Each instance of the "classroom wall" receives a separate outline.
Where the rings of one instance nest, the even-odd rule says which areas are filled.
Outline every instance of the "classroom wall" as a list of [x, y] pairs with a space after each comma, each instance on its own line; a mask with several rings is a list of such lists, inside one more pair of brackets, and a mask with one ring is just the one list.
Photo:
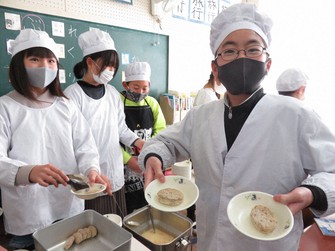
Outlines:
[[0, 0], [0, 5], [15, 8], [59, 16], [78, 19], [84, 19], [89, 21], [151, 32], [153, 33], [153, 43], [158, 42], [155, 33], [160, 34], [164, 34], [169, 36], [169, 61], [168, 84], [168, 89], [180, 91], [196, 91], [204, 85], [209, 76], [210, 70], [210, 63], [213, 57], [209, 48], [209, 25], [207, 24], [193, 22], [174, 17], [169, 13], [164, 16], [160, 25], [151, 14], [151, 0], [132, 0], [133, 4], [129, 4], [115, 0]]
[[59, 52], [59, 60], [60, 68], [59, 72], [60, 80], [63, 89], [77, 81], [72, 71], [74, 67], [83, 57], [82, 51], [79, 47], [78, 42], [79, 35], [91, 29], [100, 29], [107, 32], [112, 35], [119, 56], [120, 62], [116, 76], [110, 83], [119, 91], [124, 90], [122, 84], [122, 77], [127, 65], [135, 59], [140, 59], [147, 62], [151, 65], [152, 74], [150, 80], [151, 86], [150, 91], [150, 95], [158, 99], [161, 94], [167, 92], [168, 80], [168, 36], [154, 33], [155, 38], [160, 41], [159, 46], [153, 46], [153, 33], [149, 32], [92, 22], [46, 14], [38, 13], [20, 9], [16, 9], [8, 7], [0, 6], [0, 56], [0, 80], [0, 96], [13, 89], [8, 80], [8, 70], [11, 57], [8, 52], [8, 41], [16, 38], [21, 28], [32, 28], [38, 30], [44, 30], [54, 39], [58, 46]]

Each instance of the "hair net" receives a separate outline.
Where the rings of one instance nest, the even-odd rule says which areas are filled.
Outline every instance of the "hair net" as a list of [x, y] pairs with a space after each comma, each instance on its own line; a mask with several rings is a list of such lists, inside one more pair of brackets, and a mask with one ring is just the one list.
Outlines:
[[292, 68], [285, 70], [279, 77], [276, 83], [276, 87], [278, 92], [294, 91], [298, 89], [300, 88], [298, 87], [304, 86], [307, 84], [308, 76], [303, 72], [299, 69], [295, 68]]
[[79, 35], [78, 40], [79, 47], [82, 49], [84, 57], [88, 55], [107, 50], [116, 50], [113, 39], [111, 37], [107, 32], [102, 31], [98, 29], [94, 29], [83, 33]]
[[53, 39], [49, 37], [48, 33], [44, 31], [35, 30], [31, 29], [22, 29], [16, 39], [9, 42], [9, 52], [11, 53], [12, 57], [17, 54], [17, 53], [30, 48], [37, 47], [43, 47], [48, 49], [53, 52], [53, 53], [58, 60], [59, 54], [59, 50], [56, 44]]
[[150, 65], [146, 62], [134, 62], [126, 66], [125, 73], [125, 80], [126, 82], [133, 81], [146, 81], [150, 82], [151, 70], [151, 69]]
[[249, 29], [254, 31], [258, 33], [263, 39], [267, 47], [270, 45], [271, 40], [271, 36], [270, 31], [273, 23], [271, 19], [264, 14], [260, 13], [255, 4], [239, 3], [231, 6], [224, 10], [215, 18], [211, 24], [210, 39], [210, 45], [213, 55], [215, 55], [218, 48], [223, 41], [231, 32], [242, 29]]

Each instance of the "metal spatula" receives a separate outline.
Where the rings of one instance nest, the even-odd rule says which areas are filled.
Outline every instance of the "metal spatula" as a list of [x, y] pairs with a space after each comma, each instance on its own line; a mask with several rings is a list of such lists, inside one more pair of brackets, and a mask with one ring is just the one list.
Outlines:
[[87, 177], [77, 174], [70, 174], [68, 175], [67, 175], [69, 179], [68, 183], [74, 191], [80, 190], [84, 189], [89, 188], [88, 180]]

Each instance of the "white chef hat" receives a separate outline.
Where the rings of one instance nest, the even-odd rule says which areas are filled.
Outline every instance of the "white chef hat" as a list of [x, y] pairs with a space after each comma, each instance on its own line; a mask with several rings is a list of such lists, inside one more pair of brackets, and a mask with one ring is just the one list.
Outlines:
[[276, 85], [277, 91], [281, 92], [285, 92], [294, 91], [298, 89], [300, 88], [298, 87], [305, 86], [307, 83], [308, 77], [304, 72], [299, 69], [295, 68], [289, 68], [282, 73], [277, 80]]
[[43, 47], [48, 49], [53, 52], [53, 53], [58, 60], [59, 56], [59, 50], [54, 40], [44, 31], [29, 29], [22, 29], [16, 39], [9, 42], [9, 47], [8, 49], [12, 56], [12, 57], [17, 54], [17, 53], [30, 48], [37, 47]]
[[125, 82], [136, 81], [146, 81], [150, 82], [151, 70], [151, 69], [150, 65], [146, 62], [134, 62], [126, 66], [125, 73]]
[[271, 36], [270, 31], [273, 24], [272, 20], [264, 14], [260, 13], [255, 4], [239, 3], [231, 6], [225, 9], [215, 18], [211, 24], [210, 39], [210, 47], [214, 56], [219, 47], [223, 41], [231, 32], [242, 29], [249, 29], [254, 31], [262, 37], [262, 38], [268, 47], [271, 41]]
[[91, 54], [107, 50], [116, 50], [114, 42], [109, 33], [102, 31], [98, 29], [94, 29], [83, 33], [79, 35], [78, 40], [79, 47], [82, 49], [84, 57]]

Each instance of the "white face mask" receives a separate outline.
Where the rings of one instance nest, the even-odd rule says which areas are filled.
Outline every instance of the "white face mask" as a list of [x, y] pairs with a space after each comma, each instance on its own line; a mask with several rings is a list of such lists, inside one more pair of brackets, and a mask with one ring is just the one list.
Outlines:
[[37, 87], [42, 89], [46, 87], [51, 84], [57, 76], [58, 69], [53, 69], [46, 67], [41, 67], [37, 68], [33, 67], [26, 67], [26, 69], [29, 81], [32, 86]]
[[[92, 72], [93, 78], [97, 83], [102, 84], [106, 84], [113, 79], [114, 73], [114, 71], [111, 71], [106, 68], [106, 69], [101, 72], [100, 75], [97, 75]], [[101, 68], [94, 60], [93, 62], [100, 70]]]
[[214, 89], [216, 93], [220, 94], [220, 95], [225, 93], [226, 90], [224, 86], [220, 83], [220, 85], [218, 85], [215, 81], [214, 83]]
[[106, 69], [99, 74], [101, 75], [97, 75], [92, 72], [93, 76], [93, 78], [97, 83], [102, 84], [106, 84], [113, 79], [114, 73], [114, 71], [111, 71], [107, 69]]

